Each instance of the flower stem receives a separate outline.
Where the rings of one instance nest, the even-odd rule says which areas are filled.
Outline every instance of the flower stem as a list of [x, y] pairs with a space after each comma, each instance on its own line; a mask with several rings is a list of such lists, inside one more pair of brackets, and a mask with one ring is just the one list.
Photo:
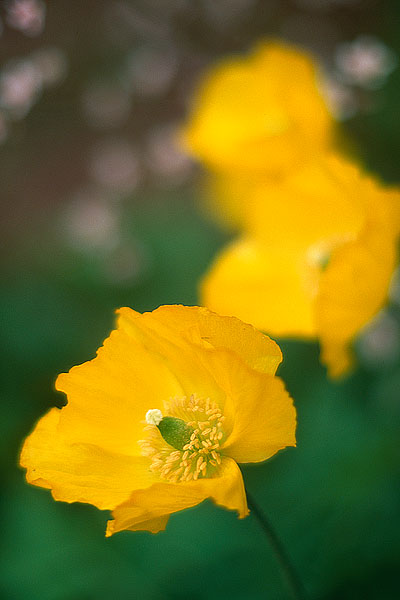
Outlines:
[[247, 493], [248, 504], [251, 511], [258, 520], [271, 545], [282, 571], [288, 587], [290, 590], [294, 600], [305, 600], [305, 592], [302, 584], [294, 568], [282, 543], [266, 515], [260, 508], [251, 495]]

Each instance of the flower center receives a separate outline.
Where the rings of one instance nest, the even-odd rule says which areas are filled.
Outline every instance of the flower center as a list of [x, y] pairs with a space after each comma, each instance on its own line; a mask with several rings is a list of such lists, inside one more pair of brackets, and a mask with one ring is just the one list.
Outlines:
[[151, 460], [151, 470], [160, 474], [162, 478], [173, 482], [197, 480], [202, 477], [209, 477], [216, 473], [221, 463], [220, 447], [224, 439], [223, 423], [225, 419], [218, 405], [209, 399], [202, 399], [192, 395], [188, 398], [177, 398], [165, 403], [165, 417], [159, 409], [153, 409], [147, 412], [146, 417], [147, 425], [145, 429], [147, 435], [146, 439], [139, 442], [141, 446], [143, 455], [148, 456]]

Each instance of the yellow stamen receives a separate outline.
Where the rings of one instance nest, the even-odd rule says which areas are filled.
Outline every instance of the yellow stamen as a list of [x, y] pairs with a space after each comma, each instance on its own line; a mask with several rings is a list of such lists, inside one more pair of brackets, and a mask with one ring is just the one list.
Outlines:
[[[151, 459], [150, 469], [162, 478], [175, 483], [213, 476], [218, 470], [221, 463], [220, 448], [224, 438], [224, 434], [222, 425], [224, 420], [219, 406], [208, 398], [204, 400], [193, 395], [189, 397], [171, 399], [166, 402], [162, 413], [158, 409], [153, 409], [146, 421], [150, 424], [145, 427], [146, 439], [139, 441], [143, 454]], [[192, 430], [189, 441], [180, 449], [173, 448], [162, 436], [156, 423], [152, 424], [162, 414], [166, 417], [174, 417], [183, 420]]]

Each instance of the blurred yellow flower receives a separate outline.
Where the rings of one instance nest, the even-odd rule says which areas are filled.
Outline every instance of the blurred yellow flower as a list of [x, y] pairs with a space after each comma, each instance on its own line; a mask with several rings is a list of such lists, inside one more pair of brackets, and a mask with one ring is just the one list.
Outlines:
[[258, 172], [274, 176], [284, 174], [331, 147], [333, 134], [333, 120], [318, 89], [316, 68], [311, 57], [303, 51], [278, 41], [260, 42], [248, 56], [240, 56], [226, 59], [206, 73], [195, 95], [193, 109], [182, 135], [182, 141], [187, 150], [214, 171], [245, 172]]
[[248, 514], [244, 485], [237, 462], [257, 462], [265, 460], [284, 447], [295, 445], [295, 409], [282, 381], [274, 375], [282, 357], [279, 347], [270, 339], [236, 318], [218, 316], [203, 307], [164, 306], [152, 312], [141, 314], [125, 307], [119, 310], [118, 326], [99, 350], [96, 358], [58, 376], [55, 388], [67, 394], [68, 405], [61, 409], [54, 408], [39, 421], [33, 432], [26, 440], [21, 453], [21, 465], [27, 469], [27, 482], [50, 489], [56, 500], [90, 503], [101, 509], [112, 509], [114, 519], [108, 523], [106, 536], [124, 530], [148, 530], [154, 533], [165, 528], [170, 514], [212, 498], [218, 504], [238, 512], [241, 519]]
[[222, 251], [202, 285], [203, 303], [213, 310], [237, 316], [274, 336], [319, 338], [322, 349], [322, 359], [333, 377], [341, 375], [351, 368], [353, 361], [351, 343], [362, 328], [369, 322], [385, 303], [397, 258], [397, 244], [400, 227], [400, 192], [396, 189], [385, 188], [372, 178], [362, 174], [353, 164], [335, 155], [327, 156], [323, 159], [310, 163], [281, 181], [255, 184], [250, 190], [246, 207], [246, 235]]

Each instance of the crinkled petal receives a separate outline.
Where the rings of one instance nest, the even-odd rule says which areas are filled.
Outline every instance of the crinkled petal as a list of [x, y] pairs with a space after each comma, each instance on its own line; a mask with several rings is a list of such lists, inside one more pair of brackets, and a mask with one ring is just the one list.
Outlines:
[[154, 534], [164, 530], [169, 520], [170, 515], [164, 515], [159, 517], [148, 519], [144, 515], [141, 521], [139, 516], [135, 521], [131, 519], [127, 510], [125, 514], [121, 508], [121, 523], [126, 517], [129, 526], [125, 527], [123, 525], [120, 529], [116, 529], [119, 525], [118, 520], [109, 520], [107, 524], [106, 537], [108, 537], [123, 530], [136, 531], [147, 531]]
[[313, 298], [317, 285], [318, 270], [307, 264], [304, 255], [287, 252], [284, 246], [269, 248], [250, 238], [231, 243], [218, 257], [202, 284], [202, 303], [210, 309], [222, 314], [233, 315], [274, 336], [295, 336], [307, 338], [314, 337], [316, 332], [314, 323]]
[[190, 307], [179, 305], [163, 306], [146, 315], [146, 325], [155, 330], [161, 326], [169, 331], [169, 336], [178, 335], [184, 340], [195, 346], [195, 352], [198, 346], [208, 349], [227, 349], [233, 352], [252, 368], [271, 374], [275, 373], [278, 366], [282, 360], [282, 354], [278, 345], [268, 337], [255, 329], [252, 325], [247, 324], [234, 317], [222, 316], [202, 307]]
[[[129, 308], [122, 308], [117, 311], [119, 315], [118, 326], [131, 339], [133, 344], [139, 343], [153, 355], [175, 378], [179, 385], [181, 390], [179, 394], [162, 394], [159, 403], [149, 408], [158, 408], [163, 400], [168, 400], [172, 396], [189, 396], [194, 393], [201, 397], [210, 398], [223, 405], [224, 398], [216, 382], [213, 374], [205, 363], [202, 367], [199, 363], [199, 358], [202, 348], [194, 345], [182, 334], [182, 327], [179, 321], [175, 321], [173, 326], [166, 322], [153, 316], [154, 311], [142, 314], [136, 312]], [[156, 379], [160, 378], [160, 372], [155, 370], [152, 375]], [[182, 319], [185, 311], [181, 310]]]
[[280, 378], [252, 370], [228, 351], [221, 351], [217, 354], [210, 354], [209, 359], [212, 364], [215, 375], [226, 396], [224, 411], [228, 426], [223, 428], [228, 435], [221, 448], [223, 454], [229, 456], [239, 463], [252, 462], [258, 462], [268, 459], [278, 451], [288, 446], [295, 446], [296, 413], [293, 403]]
[[152, 348], [147, 348], [120, 327], [112, 332], [93, 360], [72, 368], [68, 373], [60, 374], [56, 382], [56, 389], [67, 394], [68, 404], [63, 410], [59, 428], [63, 435], [74, 441], [94, 444], [114, 452], [130, 454], [140, 454], [140, 449], [136, 440], [143, 438], [143, 421], [147, 410], [159, 406], [162, 401], [172, 396], [183, 396], [183, 389], [174, 374]]
[[212, 498], [215, 503], [231, 510], [236, 510], [241, 518], [247, 516], [248, 512], [245, 490], [241, 473], [236, 463], [228, 458], [223, 458], [220, 471], [218, 476], [211, 478], [203, 478], [196, 481], [175, 483], [160, 482], [145, 490], [135, 491], [127, 502], [117, 507], [113, 512], [114, 520], [109, 522], [106, 535], [108, 536], [123, 530], [147, 529], [151, 531], [158, 531], [164, 528], [169, 515], [176, 512], [196, 505], [208, 498]]
[[[239, 371], [251, 381], [253, 377], [257, 379], [258, 372], [273, 375], [282, 359], [281, 352], [277, 344], [247, 324], [234, 317], [224, 317], [216, 314], [205, 308], [177, 306], [164, 306], [150, 313], [146, 313], [137, 320], [129, 309], [120, 309], [121, 318], [130, 323], [134, 320], [133, 327], [139, 330], [141, 335], [154, 340], [151, 344], [157, 344], [165, 357], [169, 352], [169, 347], [172, 341], [182, 350], [179, 354], [175, 349], [171, 355], [175, 370], [191, 373], [191, 393], [204, 394], [204, 382], [212, 378], [214, 390], [206, 390], [207, 396], [218, 402], [226, 418], [224, 426], [225, 431], [229, 436], [236, 418], [236, 406], [229, 400], [232, 394], [240, 394], [243, 382], [230, 376], [231, 371]], [[256, 400], [250, 397], [246, 400], [250, 403]], [[237, 389], [231, 385], [234, 379]]]
[[41, 418], [33, 432], [27, 437], [21, 452], [20, 465], [28, 470], [26, 476], [28, 482], [34, 485], [51, 489], [54, 499], [69, 502], [81, 502], [90, 503], [101, 509], [112, 509], [129, 498], [133, 490], [147, 487], [153, 484], [155, 478], [148, 468], [148, 460], [143, 457], [122, 455], [110, 452], [89, 443], [70, 443], [60, 432], [58, 428], [62, 410], [54, 408]]

